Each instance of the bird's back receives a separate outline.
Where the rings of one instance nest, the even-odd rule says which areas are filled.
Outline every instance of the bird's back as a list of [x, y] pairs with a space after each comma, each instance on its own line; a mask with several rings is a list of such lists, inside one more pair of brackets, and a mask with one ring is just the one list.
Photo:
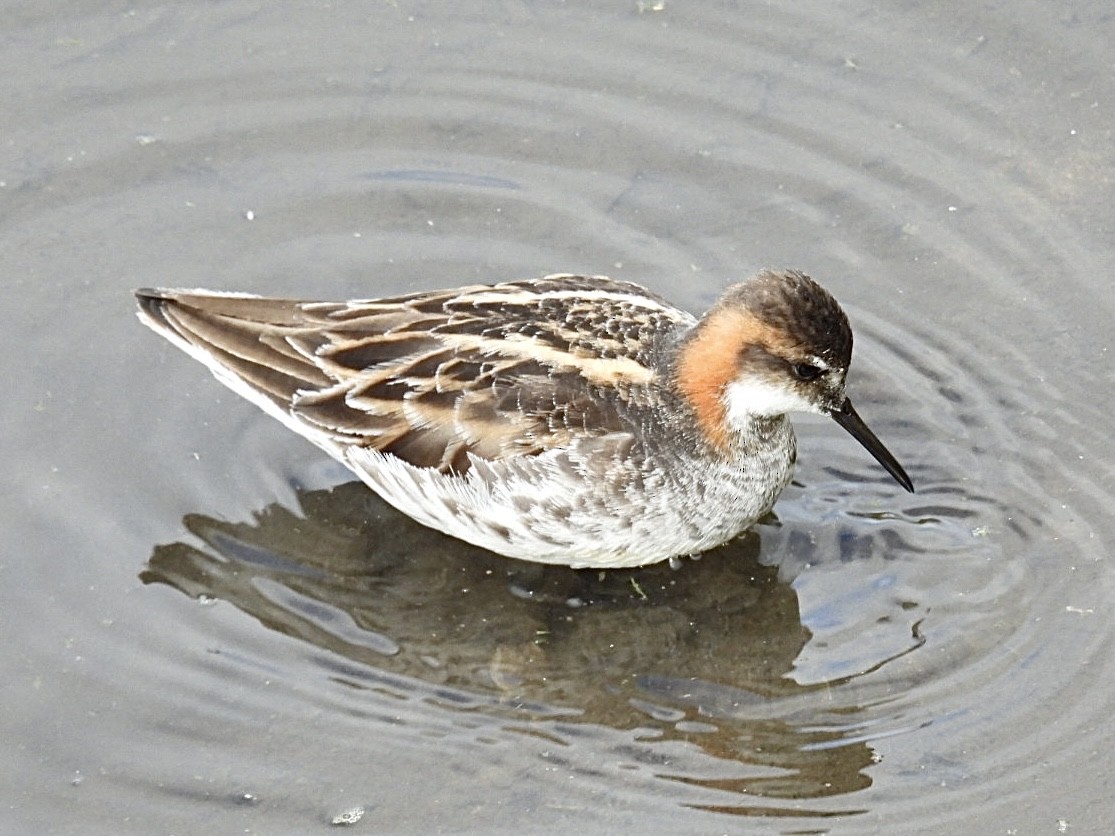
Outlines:
[[394, 456], [413, 466], [463, 475], [477, 458], [494, 461], [556, 449], [584, 436], [635, 433], [664, 390], [663, 356], [697, 320], [638, 285], [598, 277], [552, 276], [544, 278], [369, 300], [322, 302], [272, 299], [201, 291], [145, 290], [137, 292], [145, 322], [205, 364], [225, 383], [345, 462], [344, 449], [355, 446]]

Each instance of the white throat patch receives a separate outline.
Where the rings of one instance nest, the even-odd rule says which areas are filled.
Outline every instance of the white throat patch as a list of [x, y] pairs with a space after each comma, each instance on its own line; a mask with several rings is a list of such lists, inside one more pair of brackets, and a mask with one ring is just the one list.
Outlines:
[[731, 427], [738, 430], [747, 428], [755, 418], [766, 418], [778, 416], [794, 411], [820, 413], [820, 408], [791, 388], [777, 385], [755, 378], [748, 378], [730, 383], [725, 390], [726, 420]]

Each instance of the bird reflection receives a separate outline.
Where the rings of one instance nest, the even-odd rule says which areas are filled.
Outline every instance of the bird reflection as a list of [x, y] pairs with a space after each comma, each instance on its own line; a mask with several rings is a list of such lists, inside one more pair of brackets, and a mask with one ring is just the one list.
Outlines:
[[355, 688], [404, 688], [413, 681], [438, 689], [437, 711], [466, 708], [537, 725], [542, 735], [551, 720], [634, 732], [639, 745], [652, 749], [663, 742], [684, 742], [730, 764], [724, 779], [657, 771], [660, 777], [731, 793], [723, 805], [704, 807], [717, 812], [770, 815], [773, 799], [813, 799], [846, 794], [869, 786], [873, 753], [847, 706], [831, 706], [824, 692], [840, 683], [800, 686], [788, 674], [811, 633], [802, 625], [795, 591], [758, 558], [761, 534], [753, 532], [675, 571], [664, 564], [633, 570], [577, 570], [508, 560], [445, 537], [399, 514], [357, 482], [326, 490], [299, 492], [300, 510], [270, 505], [247, 523], [232, 523], [192, 514], [183, 521], [199, 542], [158, 545], [140, 576], [144, 583], [164, 583], [190, 596], [224, 599], [270, 628], [335, 653], [345, 661], [331, 675]]

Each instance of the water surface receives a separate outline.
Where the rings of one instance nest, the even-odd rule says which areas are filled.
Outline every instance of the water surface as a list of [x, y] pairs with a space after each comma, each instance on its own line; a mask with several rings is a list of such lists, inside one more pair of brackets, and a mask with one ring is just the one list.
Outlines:
[[[3, 503], [4, 829], [20, 833], [321, 832], [346, 813], [368, 832], [628, 832], [1101, 832], [1113, 814], [1106, 754], [1115, 743], [1110, 499], [1115, 479], [1110, 459], [1112, 275], [1112, 17], [1102, 3], [876, 7], [870, 4], [508, 4], [482, 14], [454, 4], [264, 7], [233, 3], [5, 10], [0, 101], [7, 116], [0, 170], [0, 269], [7, 285]], [[734, 543], [681, 566], [606, 573], [545, 569], [492, 556], [416, 526], [134, 321], [129, 289], [154, 283], [341, 299], [577, 270], [636, 280], [698, 312], [727, 284], [765, 265], [805, 268], [844, 302], [857, 333], [850, 389], [860, 412], [909, 469], [919, 493], [907, 496], [832, 422], [799, 420], [799, 473], [770, 518]]]

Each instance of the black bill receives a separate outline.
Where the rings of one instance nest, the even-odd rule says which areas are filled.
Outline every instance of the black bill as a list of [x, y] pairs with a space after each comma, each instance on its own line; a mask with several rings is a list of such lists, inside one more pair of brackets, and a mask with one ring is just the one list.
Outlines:
[[846, 398], [841, 408], [830, 413], [832, 418], [853, 436], [886, 470], [903, 488], [912, 493], [914, 489], [912, 481], [901, 465], [867, 426], [854, 409], [850, 400]]

